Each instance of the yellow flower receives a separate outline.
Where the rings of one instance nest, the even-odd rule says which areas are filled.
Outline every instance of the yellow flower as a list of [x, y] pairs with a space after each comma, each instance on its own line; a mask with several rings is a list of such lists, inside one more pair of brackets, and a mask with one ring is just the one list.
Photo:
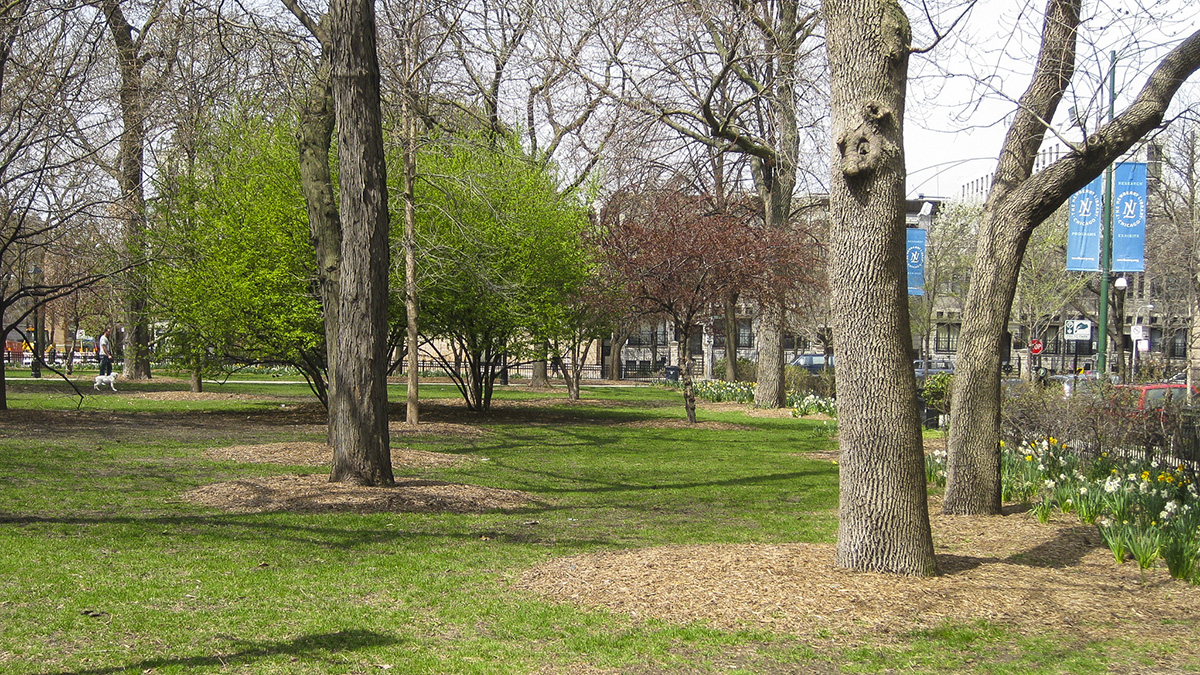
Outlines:
[[1048, 440], [1051, 445], [1053, 445], [1057, 443], [1056, 439], [1053, 437], [1049, 437], [1049, 439]]
[[1031, 455], [1026, 455], [1025, 457], [1025, 461], [1030, 462], [1033, 460], [1033, 456]]
[[1102, 452], [1102, 457], [1108, 457], [1108, 453], [1106, 452]]
[[1141, 476], [1143, 480], [1148, 480], [1150, 479], [1150, 475], [1149, 471], [1143, 471]]
[[1005, 447], [1005, 443], [1004, 440], [1000, 440], [999, 443], [999, 444], [1001, 448]]

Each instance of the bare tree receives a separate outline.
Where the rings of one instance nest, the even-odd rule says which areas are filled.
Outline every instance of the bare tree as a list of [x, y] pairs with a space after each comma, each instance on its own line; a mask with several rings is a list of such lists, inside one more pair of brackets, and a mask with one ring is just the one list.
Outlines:
[[1001, 344], [1014, 299], [1021, 262], [1031, 233], [1073, 194], [1164, 121], [1169, 104], [1180, 86], [1200, 65], [1200, 32], [1193, 33], [1162, 59], [1132, 103], [1121, 114], [1089, 134], [1061, 158], [1039, 172], [1033, 173], [1037, 153], [1074, 74], [1082, 0], [1047, 0], [1041, 37], [1041, 49], [1033, 77], [1019, 103], [1001, 150], [980, 223], [973, 278], [964, 311], [950, 429], [947, 488], [943, 508], [947, 514], [999, 514], [1001, 506], [999, 429]]
[[136, 26], [131, 23], [122, 0], [102, 0], [99, 4], [114, 45], [119, 77], [118, 99], [121, 121], [118, 158], [113, 172], [120, 188], [119, 208], [125, 257], [129, 264], [125, 277], [126, 308], [123, 376], [133, 379], [150, 378], [150, 324], [147, 308], [147, 281], [142, 266], [147, 257], [147, 224], [145, 180], [145, 154], [147, 142], [147, 116], [153, 93], [160, 84], [159, 73], [146, 71], [151, 62], [169, 63], [173, 57], [167, 43], [166, 48], [153, 42], [169, 8], [166, 0], [156, 0], [146, 8], [137, 8], [145, 18]]
[[[35, 0], [25, 0], [0, 7], [0, 127], [0, 335], [24, 326], [33, 312], [101, 280], [121, 268], [111, 259], [112, 244], [100, 237], [91, 215], [105, 205], [92, 188], [100, 180], [94, 175], [93, 152], [82, 136], [94, 130], [94, 120], [86, 116], [95, 108], [88, 85], [96, 70], [94, 46], [100, 35], [74, 11]], [[3, 367], [0, 363], [0, 408], [6, 407]], [[41, 364], [41, 341], [38, 335], [34, 359]]]
[[[641, 16], [617, 23], [607, 43], [621, 71], [620, 89], [592, 80], [620, 101], [674, 130], [682, 138], [749, 157], [749, 169], [768, 227], [781, 227], [792, 218], [792, 202], [801, 174], [800, 152], [803, 140], [824, 137], [822, 70], [817, 10], [797, 0], [723, 4], [696, 1], [658, 6], [633, 5], [630, 12]], [[776, 408], [784, 403], [782, 335], [786, 311], [769, 297], [758, 299], [763, 316], [759, 337], [759, 363], [756, 405]], [[623, 26], [645, 26], [642, 32]]]

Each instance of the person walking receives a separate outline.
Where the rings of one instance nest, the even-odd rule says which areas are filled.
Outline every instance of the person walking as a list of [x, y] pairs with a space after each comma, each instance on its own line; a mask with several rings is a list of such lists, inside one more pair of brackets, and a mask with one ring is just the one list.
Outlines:
[[112, 374], [112, 357], [111, 344], [109, 338], [111, 334], [111, 329], [106, 329], [100, 337], [98, 345], [99, 369], [99, 374], [103, 376]]

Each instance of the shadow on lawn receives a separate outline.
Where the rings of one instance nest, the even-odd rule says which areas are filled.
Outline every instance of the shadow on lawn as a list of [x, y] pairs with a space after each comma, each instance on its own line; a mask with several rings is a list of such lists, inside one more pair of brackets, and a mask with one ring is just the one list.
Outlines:
[[[475, 542], [482, 536], [519, 542], [537, 542], [543, 539], [523, 531], [522, 521], [534, 516], [563, 508], [546, 506], [504, 511], [505, 520], [500, 522], [468, 520], [462, 529], [441, 521], [424, 530], [389, 526], [385, 528], [366, 526], [356, 529], [344, 523], [326, 526], [292, 525], [275, 521], [275, 517], [292, 515], [285, 512], [269, 512], [261, 514], [247, 514], [137, 517], [132, 516], [74, 515], [49, 516], [23, 515], [0, 512], [0, 525], [74, 525], [83, 527], [135, 525], [150, 528], [150, 533], [177, 542], [180, 537], [214, 537], [237, 541], [269, 535], [283, 542], [305, 546], [345, 550], [391, 544], [406, 544], [422, 538], [440, 542], [449, 539]], [[578, 546], [616, 546], [616, 540], [597, 538], [570, 538], [554, 532], [547, 535], [556, 543]], [[497, 531], [498, 525], [506, 531]]]
[[322, 651], [331, 654], [397, 644], [401, 641], [394, 637], [363, 630], [352, 629], [329, 633], [303, 636], [290, 640], [260, 643], [233, 639], [234, 644], [241, 647], [240, 651], [218, 655], [169, 658], [153, 658], [121, 666], [67, 671], [54, 671], [45, 675], [102, 675], [127, 671], [146, 672], [160, 668], [179, 667], [185, 670], [192, 668], [247, 665], [261, 659], [274, 656], [290, 656], [308, 659], [320, 658]]

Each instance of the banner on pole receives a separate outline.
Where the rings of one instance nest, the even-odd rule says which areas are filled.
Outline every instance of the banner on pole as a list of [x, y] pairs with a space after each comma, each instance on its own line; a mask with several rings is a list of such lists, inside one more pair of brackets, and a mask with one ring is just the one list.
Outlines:
[[1074, 194], [1069, 201], [1069, 208], [1066, 269], [1070, 271], [1100, 271], [1100, 249], [1102, 226], [1102, 214], [1103, 176], [1099, 176], [1089, 184]]
[[1144, 270], [1147, 199], [1147, 164], [1130, 162], [1116, 165], [1114, 175], [1112, 266], [1113, 272], [1140, 272]]
[[906, 233], [906, 262], [908, 281], [908, 295], [924, 296], [924, 279], [927, 235], [926, 230], [918, 228], [907, 228]]

